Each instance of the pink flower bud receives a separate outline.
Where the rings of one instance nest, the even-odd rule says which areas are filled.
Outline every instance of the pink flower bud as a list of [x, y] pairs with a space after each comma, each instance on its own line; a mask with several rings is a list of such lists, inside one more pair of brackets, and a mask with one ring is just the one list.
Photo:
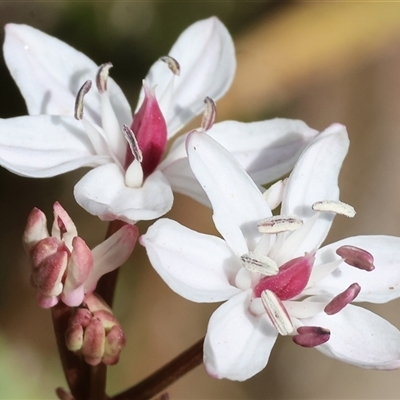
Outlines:
[[25, 251], [29, 253], [33, 246], [34, 246], [41, 240], [48, 237], [49, 235], [46, 224], [47, 224], [46, 216], [40, 209], [34, 208], [31, 212], [28, 217], [27, 223], [23, 235], [23, 239], [22, 239]]
[[77, 309], [74, 315], [70, 318], [66, 335], [66, 345], [69, 350], [82, 354], [86, 362], [91, 365], [97, 365], [101, 362], [107, 365], [113, 365], [118, 362], [121, 351], [125, 344], [125, 336], [118, 321], [113, 315], [110, 309], [101, 298], [94, 294], [90, 294], [85, 297], [84, 305]]

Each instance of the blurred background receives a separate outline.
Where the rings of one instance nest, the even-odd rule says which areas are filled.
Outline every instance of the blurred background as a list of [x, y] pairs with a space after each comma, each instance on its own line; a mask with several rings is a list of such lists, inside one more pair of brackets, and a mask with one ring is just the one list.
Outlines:
[[[232, 1], [178, 1], [50, 2], [0, 1], [0, 25], [10, 22], [29, 24], [59, 38], [88, 55], [98, 64], [110, 61], [115, 65], [111, 73], [135, 109], [140, 84], [151, 64], [160, 56], [166, 54], [181, 31], [196, 20], [216, 15], [226, 24], [235, 41], [238, 64], [236, 78], [230, 91], [218, 104], [218, 120], [230, 119], [252, 121], [279, 116], [304, 120], [309, 126], [321, 130], [334, 122], [341, 122], [348, 127], [351, 146], [340, 177], [341, 199], [357, 208], [357, 216], [351, 220], [337, 217], [328, 241], [359, 234], [400, 234], [400, 4], [392, 2], [304, 2]], [[50, 313], [37, 307], [34, 290], [30, 287], [28, 260], [22, 249], [21, 237], [28, 214], [35, 205], [51, 218], [53, 201], [59, 200], [77, 224], [80, 235], [93, 247], [103, 240], [108, 225], [82, 211], [74, 202], [71, 188], [86, 171], [82, 170], [51, 179], [36, 180], [18, 177], [0, 168], [0, 227], [0, 399], [55, 399], [54, 388], [65, 385], [53, 337]], [[129, 340], [119, 364], [109, 369], [108, 394], [114, 394], [139, 381], [204, 336], [209, 317], [217, 305], [194, 304], [179, 297], [169, 290], [148, 264], [143, 250], [138, 246], [120, 273], [115, 309]], [[362, 370], [327, 358], [314, 349], [304, 349], [281, 337], [274, 349], [267, 367], [255, 377], [242, 383], [211, 379], [200, 366], [169, 388], [169, 395], [175, 399], [400, 399], [400, 371], [387, 372]], [[214, 232], [210, 211], [183, 196], [177, 196], [169, 216], [192, 228], [205, 232]], [[27, 114], [24, 102], [2, 59], [0, 63], [0, 117], [5, 118]], [[368, 307], [400, 328], [400, 299], [389, 304]], [[148, 224], [139, 223], [141, 233], [146, 231]]]

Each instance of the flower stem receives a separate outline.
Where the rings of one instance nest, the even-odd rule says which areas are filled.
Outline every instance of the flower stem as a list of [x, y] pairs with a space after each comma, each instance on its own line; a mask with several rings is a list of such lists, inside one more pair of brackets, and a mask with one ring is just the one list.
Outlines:
[[[51, 309], [54, 330], [60, 358], [65, 376], [71, 393], [76, 400], [100, 400], [108, 398], [105, 393], [106, 385], [107, 367], [103, 363], [96, 366], [91, 366], [86, 363], [81, 356], [77, 355], [66, 348], [65, 338], [65, 334], [71, 314], [71, 309], [61, 301]], [[118, 275], [118, 268], [102, 277], [98, 284], [96, 291], [111, 307], [113, 299]], [[125, 223], [117, 220], [110, 222], [108, 230], [106, 234], [106, 239], [122, 227]]]
[[71, 311], [70, 307], [61, 302], [60, 302], [51, 309], [52, 314], [53, 326], [60, 358], [67, 383], [72, 394], [77, 400], [84, 400], [88, 398], [89, 394], [89, 387], [88, 383], [90, 379], [90, 366], [84, 362], [82, 358], [69, 350], [66, 346], [65, 337], [65, 333], [67, 329]]
[[204, 337], [201, 340], [197, 342], [170, 362], [136, 385], [112, 397], [111, 400], [145, 400], [150, 399], [167, 388], [169, 386], [181, 377], [202, 363], [203, 357], [203, 351]]
[[[115, 289], [118, 276], [119, 268], [116, 268], [115, 270], [102, 276], [98, 282], [95, 292], [101, 296], [111, 308], [113, 302]], [[110, 222], [106, 235], [105, 239], [109, 238], [113, 234], [126, 224], [125, 222], [119, 220], [115, 220]]]

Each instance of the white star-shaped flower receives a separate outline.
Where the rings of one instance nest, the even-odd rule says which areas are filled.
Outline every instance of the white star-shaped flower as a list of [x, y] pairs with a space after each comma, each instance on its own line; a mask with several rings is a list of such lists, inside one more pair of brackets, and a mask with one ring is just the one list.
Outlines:
[[[400, 296], [400, 238], [385, 236], [357, 236], [321, 247], [336, 213], [352, 217], [355, 213], [353, 208], [339, 201], [338, 175], [348, 148], [348, 139], [345, 127], [336, 123], [317, 136], [303, 152], [286, 182], [278, 182], [263, 194], [233, 157], [221, 146], [206, 134], [197, 132], [190, 133], [187, 140], [187, 151], [191, 168], [208, 196], [213, 208], [213, 220], [222, 237], [201, 234], [168, 219], [157, 220], [139, 240], [145, 246], [152, 265], [173, 291], [194, 302], [224, 302], [213, 314], [209, 322], [204, 348], [204, 362], [209, 375], [236, 380], [246, 380], [265, 368], [278, 334], [292, 335], [295, 343], [308, 347], [315, 347], [325, 354], [356, 366], [378, 369], [400, 368], [400, 331], [386, 320], [363, 308], [348, 303], [353, 301], [386, 302]], [[273, 216], [271, 210], [282, 201], [280, 215]]]
[[[17, 174], [30, 177], [50, 177], [82, 167], [93, 167], [77, 184], [74, 191], [77, 202], [89, 212], [105, 220], [119, 219], [130, 223], [157, 218], [167, 212], [172, 207], [173, 197], [172, 190], [188, 195], [206, 204], [208, 199], [191, 172], [184, 148], [184, 138], [177, 140], [169, 152], [165, 154], [166, 144], [180, 129], [203, 110], [205, 96], [217, 100], [227, 91], [233, 79], [236, 65], [234, 46], [227, 29], [217, 18], [212, 17], [193, 24], [182, 33], [166, 57], [154, 64], [146, 77], [134, 117], [122, 91], [107, 74], [111, 64], [97, 65], [83, 54], [57, 39], [26, 25], [7, 24], [4, 51], [5, 61], [25, 100], [30, 115], [0, 121], [0, 165]], [[290, 170], [302, 149], [318, 133], [301, 121], [276, 119], [248, 124], [231, 121], [216, 124], [208, 133], [233, 153], [259, 184], [270, 182]], [[74, 105], [79, 92], [78, 100], [74, 119]], [[137, 149], [133, 152], [132, 145], [135, 140]], [[126, 139], [133, 143], [129, 147]]]

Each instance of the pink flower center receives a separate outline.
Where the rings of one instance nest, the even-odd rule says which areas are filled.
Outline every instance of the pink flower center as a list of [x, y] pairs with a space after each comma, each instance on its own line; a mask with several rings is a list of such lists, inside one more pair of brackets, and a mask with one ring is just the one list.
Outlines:
[[254, 293], [255, 297], [261, 297], [262, 292], [266, 290], [272, 291], [281, 300], [288, 300], [298, 295], [303, 291], [307, 284], [309, 279], [314, 261], [315, 260], [314, 255], [306, 254], [305, 256], [296, 258], [289, 261], [279, 268], [279, 273], [272, 276], [267, 276], [260, 280], [260, 281], [254, 288]]
[[[141, 164], [142, 166], [144, 178], [148, 177], [157, 167], [161, 159], [165, 149], [167, 141], [167, 129], [165, 120], [153, 91], [148, 88], [144, 84], [145, 98], [139, 110], [134, 116], [131, 128], [135, 135], [138, 143], [138, 146], [142, 153], [143, 159]], [[134, 159], [132, 153], [128, 145], [125, 163], [126, 169]]]

